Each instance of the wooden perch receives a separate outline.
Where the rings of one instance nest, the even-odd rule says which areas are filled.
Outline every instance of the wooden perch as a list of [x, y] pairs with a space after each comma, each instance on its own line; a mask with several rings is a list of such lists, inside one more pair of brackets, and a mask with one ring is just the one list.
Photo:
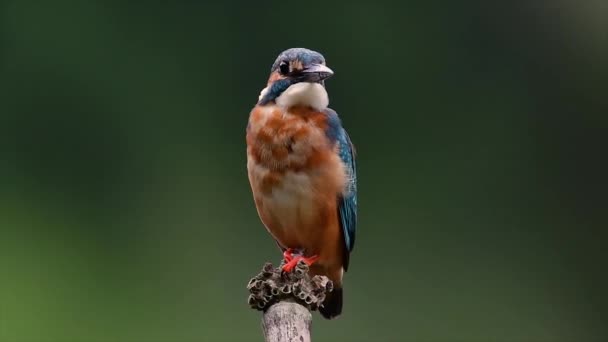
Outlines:
[[310, 342], [310, 332], [312, 320], [311, 311], [315, 311], [322, 305], [327, 293], [333, 291], [333, 284], [326, 276], [319, 276], [309, 277], [308, 266], [301, 260], [292, 272], [286, 273], [282, 271], [281, 267], [276, 268], [270, 263], [266, 263], [260, 273], [249, 281], [247, 288], [250, 292], [248, 303], [253, 308], [264, 312], [262, 322], [262, 327], [266, 342]]

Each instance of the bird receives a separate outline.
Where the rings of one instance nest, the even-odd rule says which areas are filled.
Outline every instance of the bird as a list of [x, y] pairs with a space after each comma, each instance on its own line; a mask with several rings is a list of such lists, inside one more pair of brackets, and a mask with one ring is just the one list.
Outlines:
[[326, 65], [325, 57], [318, 52], [304, 48], [291, 48], [281, 52], [272, 65], [269, 78], [249, 116], [246, 132], [247, 160], [247, 172], [258, 216], [283, 253], [284, 262], [282, 272], [291, 272], [300, 260], [308, 264], [310, 274], [326, 276], [334, 283], [334, 290], [329, 293], [319, 309], [322, 316], [327, 319], [337, 318], [342, 312], [343, 302], [343, 275], [349, 266], [350, 254], [354, 248], [357, 223], [357, 182], [354, 146], [337, 113], [328, 107], [329, 99], [324, 82], [335, 73]]

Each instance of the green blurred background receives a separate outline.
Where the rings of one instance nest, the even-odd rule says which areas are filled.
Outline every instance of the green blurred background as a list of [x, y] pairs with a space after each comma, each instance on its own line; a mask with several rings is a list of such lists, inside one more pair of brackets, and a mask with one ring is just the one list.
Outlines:
[[328, 322], [315, 315], [313, 341], [607, 341], [606, 235], [608, 202], [606, 151], [608, 144], [608, 9], [605, 1], [426, 2], [343, 4], [303, 2], [231, 2], [173, 1], [160, 4], [111, 1], [1, 1], [0, 7], [0, 342], [111, 341], [124, 342], [261, 341], [260, 314], [247, 308], [245, 283], [267, 261], [279, 262], [280, 254], [258, 219], [247, 182], [244, 133], [248, 115], [266, 81], [270, 65], [283, 49], [303, 46], [322, 52], [336, 73], [327, 83], [332, 108], [339, 112], [358, 149], [360, 221], [357, 243], [345, 281], [345, 312], [339, 320]]

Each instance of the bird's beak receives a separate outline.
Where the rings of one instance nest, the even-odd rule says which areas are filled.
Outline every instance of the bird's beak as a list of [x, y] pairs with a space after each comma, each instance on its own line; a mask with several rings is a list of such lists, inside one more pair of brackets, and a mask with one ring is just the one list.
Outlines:
[[298, 78], [298, 81], [305, 82], [320, 82], [332, 76], [333, 72], [331, 69], [324, 65], [320, 64], [312, 64], [302, 70]]

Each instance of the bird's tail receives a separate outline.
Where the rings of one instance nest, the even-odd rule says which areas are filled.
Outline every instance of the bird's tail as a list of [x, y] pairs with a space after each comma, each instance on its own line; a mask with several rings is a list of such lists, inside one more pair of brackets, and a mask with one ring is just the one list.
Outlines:
[[322, 307], [319, 308], [319, 311], [323, 317], [327, 319], [331, 319], [335, 318], [340, 315], [342, 311], [343, 299], [343, 290], [340, 286], [340, 288], [334, 288], [334, 290], [328, 294], [324, 302]]

